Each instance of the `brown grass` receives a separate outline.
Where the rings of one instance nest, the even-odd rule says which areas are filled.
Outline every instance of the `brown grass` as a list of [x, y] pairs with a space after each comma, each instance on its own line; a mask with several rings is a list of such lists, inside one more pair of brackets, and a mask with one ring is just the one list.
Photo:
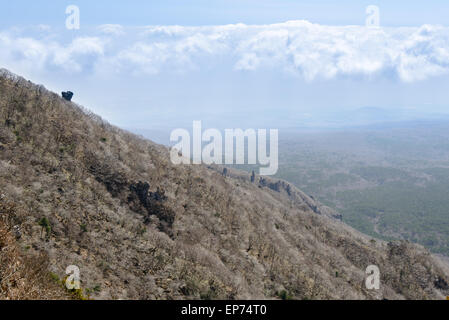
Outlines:
[[6, 202], [2, 199], [0, 205], [0, 299], [5, 300], [54, 300], [67, 299], [70, 297], [61, 286], [56, 283], [51, 277], [48, 269], [49, 261], [45, 253], [37, 255], [26, 255], [19, 247], [16, 237], [13, 233], [9, 221], [13, 220], [14, 210], [14, 205]]

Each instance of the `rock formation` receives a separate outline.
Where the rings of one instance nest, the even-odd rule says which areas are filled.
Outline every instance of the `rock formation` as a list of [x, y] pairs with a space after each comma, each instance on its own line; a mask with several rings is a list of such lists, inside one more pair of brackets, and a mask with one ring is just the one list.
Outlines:
[[62, 92], [62, 96], [65, 100], [70, 101], [71, 101], [72, 98], [74, 94], [72, 93], [74, 92], [68, 91], [66, 92]]

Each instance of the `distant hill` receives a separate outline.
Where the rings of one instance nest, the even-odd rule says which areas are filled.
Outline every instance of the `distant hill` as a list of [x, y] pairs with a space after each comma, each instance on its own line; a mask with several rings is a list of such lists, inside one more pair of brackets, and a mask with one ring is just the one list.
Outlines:
[[[15, 225], [22, 233], [13, 240], [21, 256], [36, 261], [38, 255], [45, 256], [48, 273], [59, 279], [64, 279], [67, 265], [79, 266], [83, 292], [96, 299], [391, 299], [442, 299], [449, 294], [449, 271], [447, 265], [421, 247], [405, 242], [385, 242], [367, 237], [339, 221], [340, 216], [286, 182], [258, 177], [252, 184], [248, 173], [231, 170], [225, 177], [218, 166], [176, 166], [171, 164], [167, 148], [110, 125], [81, 107], [2, 69], [0, 73], [0, 177], [1, 203], [13, 204], [16, 210], [1, 213], [9, 222], [3, 234], [13, 235]], [[377, 265], [381, 272], [381, 290], [367, 290], [364, 284], [365, 270], [371, 264]], [[31, 276], [24, 273], [19, 280], [30, 281]], [[1, 291], [0, 298], [16, 298]], [[0, 289], [5, 287], [4, 278], [0, 278]], [[0, 250], [0, 259], [5, 259], [5, 252]]]

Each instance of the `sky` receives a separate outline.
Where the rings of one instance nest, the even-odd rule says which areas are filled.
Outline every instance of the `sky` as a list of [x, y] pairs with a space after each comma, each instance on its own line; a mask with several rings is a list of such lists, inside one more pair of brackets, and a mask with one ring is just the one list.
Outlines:
[[82, 8], [83, 21], [86, 25], [119, 24], [130, 26], [153, 25], [186, 25], [191, 26], [232, 24], [236, 23], [255, 24], [267, 24], [283, 22], [290, 20], [307, 20], [313, 23], [332, 25], [359, 25], [365, 23], [364, 10], [369, 5], [377, 5], [381, 10], [383, 26], [419, 26], [425, 24], [436, 24], [447, 25], [449, 10], [449, 3], [445, 0], [414, 1], [410, 0], [368, 0], [315, 0], [311, 1], [289, 0], [140, 0], [117, 1], [103, 0], [73, 0], [67, 1], [57, 0], [42, 0], [38, 1], [20, 0], [14, 1], [3, 1], [0, 5], [1, 14], [0, 27], [9, 27], [15, 25], [32, 25], [45, 24], [55, 26], [64, 24], [65, 18], [61, 14], [68, 5], [74, 4]]
[[[152, 130], [191, 126], [193, 120], [202, 120], [205, 126], [224, 128], [290, 128], [344, 124], [348, 114], [368, 110], [373, 117], [388, 114], [393, 120], [448, 114], [449, 70], [449, 1], [357, 1], [225, 0], [103, 1], [38, 1], [18, 0], [0, 3], [0, 66], [55, 91], [70, 90], [75, 93], [74, 101], [83, 105], [112, 123], [130, 129]], [[66, 29], [66, 7], [74, 4], [80, 9], [80, 30]], [[366, 27], [366, 7], [373, 4], [379, 8], [380, 27]]]

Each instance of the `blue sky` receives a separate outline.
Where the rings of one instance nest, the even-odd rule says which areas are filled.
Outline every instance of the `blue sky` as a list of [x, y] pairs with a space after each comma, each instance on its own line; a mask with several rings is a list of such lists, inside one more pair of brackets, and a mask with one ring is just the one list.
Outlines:
[[382, 15], [382, 26], [418, 26], [424, 24], [438, 24], [447, 25], [449, 13], [449, 2], [444, 0], [417, 1], [397, 0], [368, 0], [317, 0], [309, 1], [287, 0], [135, 0], [120, 1], [100, 0], [74, 0], [68, 1], [42, 0], [38, 1], [20, 0], [14, 1], [3, 1], [0, 5], [0, 26], [4, 27], [13, 25], [46, 24], [54, 26], [63, 25], [65, 19], [61, 14], [67, 5], [76, 4], [81, 8], [83, 23], [90, 25], [111, 24], [136, 25], [170, 25], [174, 24], [187, 25], [211, 25], [237, 23], [256, 24], [267, 24], [292, 20], [307, 20], [314, 23], [337, 25], [364, 24], [364, 9], [369, 5], [376, 5], [380, 7]]
[[[191, 126], [192, 120], [203, 120], [208, 127], [262, 127], [269, 128], [319, 126], [333, 117], [342, 120], [346, 113], [366, 107], [375, 107], [390, 111], [399, 120], [448, 112], [449, 72], [449, 29], [446, 22], [449, 15], [449, 3], [445, 1], [364, 1], [344, 0], [340, 1], [318, 0], [313, 1], [233, 0], [96, 1], [17, 1], [0, 3], [0, 65], [54, 91], [71, 90], [75, 92], [74, 100], [122, 127], [149, 130]], [[80, 6], [81, 30], [65, 30], [65, 7], [71, 4]], [[365, 28], [367, 5], [379, 6], [381, 28]]]

